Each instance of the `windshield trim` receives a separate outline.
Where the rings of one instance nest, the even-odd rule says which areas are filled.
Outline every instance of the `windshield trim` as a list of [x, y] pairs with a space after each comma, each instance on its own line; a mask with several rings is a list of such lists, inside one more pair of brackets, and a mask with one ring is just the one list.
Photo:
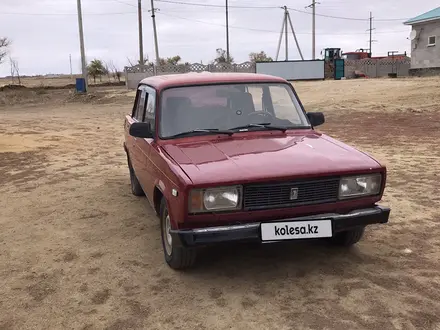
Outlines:
[[[282, 85], [287, 86], [292, 92], [294, 96], [294, 102], [298, 103], [299, 107], [303, 114], [306, 122], [310, 126], [306, 129], [314, 129], [310, 122], [304, 107], [295, 89], [291, 83], [287, 82], [282, 82], [274, 80], [266, 79], [268, 80], [244, 81], [233, 81], [233, 80], [226, 82], [212, 82], [200, 84], [201, 83], [193, 84], [185, 84], [173, 86], [168, 86], [160, 90], [157, 96], [156, 120], [158, 129], [157, 130], [157, 137], [161, 140], [169, 140], [176, 139], [172, 136], [162, 136], [161, 133], [160, 126], [162, 114], [162, 109], [163, 93], [170, 89], [175, 89], [193, 87], [200, 87], [216, 85], [261, 85], [259, 84]], [[257, 129], [248, 130], [248, 131], [235, 132], [234, 134], [258, 131], [269, 131], [266, 129], [262, 129], [257, 127]], [[298, 129], [305, 129], [305, 125], [298, 127], [286, 126], [287, 130], [286, 131]], [[200, 134], [196, 136], [203, 136], [214, 135], [209, 133], [207, 134]], [[187, 138], [186, 136], [181, 138]]]

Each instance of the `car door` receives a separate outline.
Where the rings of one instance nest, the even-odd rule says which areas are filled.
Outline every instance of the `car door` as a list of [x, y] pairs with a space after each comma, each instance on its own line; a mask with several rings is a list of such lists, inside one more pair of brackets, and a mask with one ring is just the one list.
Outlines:
[[138, 179], [151, 203], [153, 197], [154, 185], [154, 181], [151, 159], [152, 145], [154, 142], [154, 138], [156, 134], [155, 129], [155, 107], [156, 93], [154, 89], [148, 86], [140, 86], [140, 107], [143, 101], [142, 114], [137, 119], [138, 121], [151, 123], [150, 124], [153, 134], [153, 138], [135, 138], [135, 142], [134, 144], [137, 164], [135, 170]]

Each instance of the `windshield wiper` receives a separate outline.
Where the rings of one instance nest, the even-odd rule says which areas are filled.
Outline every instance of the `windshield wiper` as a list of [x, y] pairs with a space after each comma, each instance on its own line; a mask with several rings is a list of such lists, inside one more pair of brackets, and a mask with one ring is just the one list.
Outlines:
[[199, 133], [218, 134], [223, 134], [231, 136], [234, 132], [230, 130], [209, 129], [208, 129], [195, 129], [193, 130], [176, 134], [168, 137], [169, 138], [174, 138], [187, 136], [196, 135]]
[[260, 123], [258, 124], [249, 124], [229, 129], [232, 130], [238, 130], [256, 127], [258, 128], [262, 128], [274, 130], [279, 130], [283, 132], [284, 132], [289, 128], [287, 127], [281, 126], [271, 125], [271, 123]]

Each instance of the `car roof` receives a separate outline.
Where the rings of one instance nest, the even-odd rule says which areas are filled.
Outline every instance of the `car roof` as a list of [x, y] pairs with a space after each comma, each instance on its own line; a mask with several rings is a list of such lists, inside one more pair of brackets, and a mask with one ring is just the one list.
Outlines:
[[188, 73], [152, 76], [144, 79], [139, 84], [145, 84], [159, 90], [170, 87], [186, 86], [191, 85], [216, 84], [217, 83], [257, 83], [261, 82], [276, 83], [286, 83], [287, 81], [283, 78], [270, 75], [251, 73], [237, 73], [225, 72], [221, 73], [201, 72], [192, 72]]

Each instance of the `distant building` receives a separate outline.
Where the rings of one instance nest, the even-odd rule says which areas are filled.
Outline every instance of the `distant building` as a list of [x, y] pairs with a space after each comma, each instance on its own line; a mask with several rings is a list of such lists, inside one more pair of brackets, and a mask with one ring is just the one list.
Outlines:
[[440, 7], [408, 20], [403, 24], [412, 26], [412, 30], [410, 35], [411, 43], [411, 65], [410, 74], [440, 74]]

